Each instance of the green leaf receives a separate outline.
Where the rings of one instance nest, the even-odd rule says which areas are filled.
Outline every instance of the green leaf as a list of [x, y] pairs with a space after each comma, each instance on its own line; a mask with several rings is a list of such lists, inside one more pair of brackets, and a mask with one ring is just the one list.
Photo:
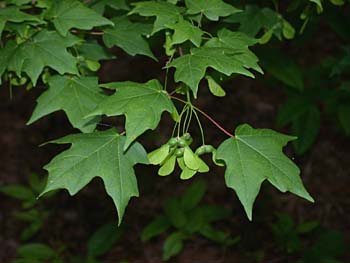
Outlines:
[[207, 186], [206, 182], [202, 180], [196, 180], [191, 186], [187, 188], [183, 195], [181, 199], [181, 205], [184, 211], [188, 211], [194, 209], [199, 204], [203, 197], [206, 191], [207, 187]]
[[46, 181], [46, 177], [40, 176], [38, 174], [34, 173], [30, 175], [29, 180], [29, 184], [33, 191], [38, 194], [44, 189]]
[[179, 19], [181, 15], [180, 13], [181, 9], [175, 5], [167, 2], [161, 1], [145, 1], [141, 2], [132, 3], [135, 7], [128, 14], [138, 14], [146, 17], [157, 16], [154, 22], [152, 34], [164, 29], [169, 25], [176, 23]]
[[15, 185], [0, 186], [0, 192], [6, 195], [23, 201], [30, 200], [35, 200], [36, 197], [33, 192], [30, 188], [25, 186], [19, 185], [13, 184]]
[[173, 34], [171, 43], [172, 45], [179, 44], [183, 43], [188, 40], [192, 42], [196, 47], [200, 46], [202, 40], [202, 36], [204, 33], [201, 29], [195, 26], [182, 18], [175, 24], [170, 25], [167, 27], [174, 30], [174, 34]]
[[317, 106], [313, 105], [308, 107], [306, 111], [298, 118], [295, 119], [292, 124], [292, 130], [293, 134], [299, 138], [292, 143], [295, 149], [297, 154], [301, 155], [305, 153], [312, 146], [316, 139], [319, 133], [320, 127], [320, 118], [321, 120], [320, 112]]
[[191, 53], [177, 58], [167, 65], [167, 67], [176, 67], [175, 78], [176, 81], [182, 81], [190, 87], [196, 97], [199, 82], [203, 78], [208, 67], [212, 68], [228, 76], [234, 73], [245, 75], [254, 78], [254, 75], [247, 69], [253, 69], [261, 73], [263, 72], [257, 63], [258, 59], [248, 48], [248, 46], [255, 44], [256, 40], [247, 36], [242, 33], [233, 32], [226, 29], [218, 31], [218, 37], [212, 39], [207, 42], [204, 47], [191, 49]]
[[308, 0], [311, 2], [315, 3], [321, 12], [323, 11], [322, 0]]
[[173, 232], [165, 241], [163, 247], [163, 260], [167, 261], [168, 260], [172, 257], [180, 253], [183, 248], [183, 241], [184, 237], [182, 233], [180, 232]]
[[293, 146], [295, 147], [296, 153], [300, 155], [306, 152], [312, 145], [316, 139], [318, 135], [320, 127], [320, 112], [317, 106], [312, 102], [305, 98], [301, 96], [296, 96], [287, 100], [280, 108], [278, 113], [276, 122], [277, 126], [281, 127], [291, 123], [293, 135], [297, 136], [299, 138], [293, 142]]
[[7, 22], [21, 23], [25, 21], [41, 22], [39, 21], [42, 21], [38, 18], [32, 15], [22, 12], [18, 7], [14, 6], [8, 6], [10, 7], [0, 8], [0, 38], [1, 36], [4, 28]]
[[209, 89], [211, 93], [215, 96], [222, 97], [224, 97], [226, 94], [225, 90], [210, 76], [208, 74], [206, 77], [208, 84]]
[[249, 219], [252, 220], [252, 210], [254, 201], [260, 189], [262, 182], [267, 180], [278, 189], [283, 192], [289, 191], [312, 202], [314, 200], [305, 189], [299, 176], [300, 170], [288, 157], [283, 154], [282, 149], [288, 142], [296, 138], [281, 134], [269, 129], [254, 129], [246, 123], [237, 127], [235, 132], [235, 136], [228, 139], [221, 144], [217, 151], [217, 158], [225, 161], [226, 167], [225, 177], [226, 185], [235, 190], [239, 199], [243, 206]]
[[[219, 243], [223, 244], [229, 238], [229, 234], [221, 231], [216, 230], [210, 225], [208, 224], [201, 227], [200, 231], [201, 232], [199, 233], [208, 239], [213, 241]], [[238, 243], [238, 240], [237, 241]]]
[[96, 123], [100, 122], [100, 117], [83, 118], [89, 113], [107, 96], [102, 94], [101, 90], [98, 85], [98, 81], [97, 77], [66, 77], [57, 75], [49, 78], [49, 89], [42, 94], [37, 100], [37, 105], [30, 119], [27, 124], [30, 124], [46, 115], [59, 110], [64, 110], [73, 127], [80, 129], [83, 132], [92, 132], [96, 127]]
[[87, 252], [88, 256], [93, 258], [96, 257], [101, 256], [108, 252], [114, 245], [121, 236], [122, 234], [122, 228], [118, 228], [117, 224], [115, 222], [111, 222], [103, 225], [98, 228], [89, 239], [87, 245]]
[[92, 2], [91, 7], [93, 9], [100, 14], [103, 14], [105, 11], [107, 6], [113, 9], [118, 10], [129, 10], [129, 8], [125, 0], [96, 0]]
[[171, 222], [173, 226], [179, 229], [183, 228], [185, 226], [186, 222], [187, 221], [186, 216], [182, 208], [181, 203], [178, 198], [171, 198], [165, 201], [164, 210], [166, 215]]
[[[243, 32], [250, 36], [255, 37], [261, 32], [263, 32], [262, 38], [268, 38], [263, 42], [267, 42], [273, 34], [279, 39], [281, 39], [283, 34], [287, 39], [293, 38], [295, 34], [295, 30], [288, 21], [283, 18], [280, 14], [268, 8], [259, 8], [258, 6], [250, 5], [246, 5], [245, 10], [239, 13], [232, 15], [224, 21], [234, 23], [240, 23], [239, 31]], [[270, 37], [267, 37], [268, 34]]]
[[342, 127], [347, 135], [350, 135], [350, 106], [348, 105], [340, 105], [338, 108], [338, 118]]
[[82, 134], [70, 135], [51, 142], [59, 144], [73, 144], [70, 148], [56, 156], [49, 164], [44, 167], [49, 173], [48, 182], [45, 189], [41, 194], [42, 195], [49, 191], [62, 188], [67, 189], [70, 194], [74, 195], [84, 187], [95, 177], [99, 177], [103, 180], [107, 192], [113, 200], [118, 212], [120, 223], [128, 202], [131, 197], [139, 195], [136, 177], [134, 173], [133, 166], [137, 163], [148, 163], [146, 153], [142, 146], [136, 142], [126, 151], [123, 150], [126, 138], [120, 135], [113, 129], [105, 131], [100, 131], [88, 134]]
[[112, 19], [114, 26], [113, 28], [106, 29], [103, 38], [103, 40], [107, 47], [117, 46], [123, 49], [124, 51], [133, 56], [137, 54], [144, 55], [149, 57], [155, 60], [157, 60], [153, 54], [146, 40], [141, 36], [145, 35], [149, 35], [152, 27], [148, 24], [142, 23], [134, 23], [130, 22], [127, 18], [123, 17], [119, 17]]
[[[258, 54], [259, 59], [261, 64], [264, 69], [273, 75], [274, 77], [290, 87], [300, 91], [304, 89], [304, 82], [302, 70], [298, 64], [293, 61], [293, 60], [278, 49], [274, 48], [263, 48]], [[275, 58], [279, 58], [278, 60]]]
[[205, 222], [208, 223], [214, 222], [220, 220], [227, 218], [231, 215], [232, 211], [220, 206], [208, 205], [202, 205], [197, 209], [200, 209]]
[[55, 256], [55, 252], [48, 246], [44, 244], [38, 243], [29, 243], [31, 244], [27, 244], [20, 246], [17, 250], [17, 254], [22, 257], [28, 259], [43, 260], [47, 260]]
[[128, 148], [131, 143], [140, 135], [147, 130], [156, 128], [160, 120], [163, 111], [176, 114], [176, 108], [166, 92], [162, 90], [161, 84], [156, 80], [151, 80], [146, 83], [124, 82], [118, 82], [106, 84], [103, 84], [103, 87], [116, 90], [116, 92], [102, 101], [92, 113], [87, 116], [92, 116], [104, 114], [108, 116], [117, 116], [125, 114], [126, 118], [126, 142], [124, 146], [124, 149]]
[[185, 3], [187, 7], [188, 8], [187, 13], [192, 15], [197, 14], [202, 14], [208, 18], [210, 20], [215, 21], [219, 20], [219, 17], [223, 17], [228, 16], [235, 13], [241, 12], [242, 11], [238, 9], [229, 4], [228, 4], [221, 0], [185, 0]]
[[77, 59], [67, 52], [67, 48], [79, 43], [80, 40], [76, 37], [69, 35], [67, 37], [63, 37], [53, 31], [42, 30], [32, 38], [18, 45], [13, 41], [8, 41], [4, 49], [0, 49], [0, 75], [6, 70], [16, 72], [19, 77], [22, 71], [29, 76], [34, 86], [35, 86], [39, 76], [45, 67], [49, 67], [57, 71], [61, 75], [66, 73], [77, 74], [79, 73], [76, 67]]
[[61, 0], [59, 1], [53, 1], [51, 8], [45, 14], [47, 19], [51, 19], [57, 30], [61, 35], [66, 36], [68, 32], [71, 28], [75, 28], [79, 29], [88, 30], [92, 29], [93, 27], [109, 25], [113, 25], [113, 23], [109, 20], [100, 15], [93, 10], [87, 7], [79, 1], [75, 0]]
[[251, 77], [255, 76], [245, 68], [251, 68], [251, 63], [247, 64], [245, 60], [245, 56], [244, 52], [236, 51], [230, 49], [211, 47], [203, 47], [201, 48], [191, 49], [191, 53], [177, 58], [167, 65], [167, 67], [176, 67], [175, 80], [183, 82], [189, 86], [193, 92], [195, 97], [197, 97], [198, 86], [200, 81], [205, 75], [207, 67], [210, 67], [228, 76], [234, 73], [237, 73]]
[[143, 229], [141, 236], [141, 240], [144, 242], [150, 240], [150, 239], [163, 233], [168, 229], [169, 229], [171, 225], [168, 219], [164, 216], [161, 216], [156, 218]]
[[85, 40], [81, 45], [77, 47], [79, 55], [87, 59], [95, 61], [106, 60], [115, 58], [116, 57], [111, 54], [102, 46], [95, 40]]

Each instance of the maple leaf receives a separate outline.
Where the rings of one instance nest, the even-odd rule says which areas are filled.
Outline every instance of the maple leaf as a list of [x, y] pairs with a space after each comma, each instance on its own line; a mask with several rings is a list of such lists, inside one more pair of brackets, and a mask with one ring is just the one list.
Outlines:
[[164, 111], [167, 111], [172, 114], [177, 114], [176, 108], [166, 92], [162, 90], [162, 87], [158, 80], [151, 80], [146, 83], [137, 83], [128, 81], [124, 82], [118, 82], [105, 84], [101, 85], [106, 88], [116, 90], [116, 92], [102, 101], [93, 112], [88, 115], [89, 117], [104, 114], [108, 116], [117, 116], [126, 114], [126, 136], [125, 149], [140, 135], [147, 130], [156, 128]]
[[77, 46], [77, 48], [79, 55], [90, 60], [96, 61], [112, 59], [116, 57], [115, 56], [109, 53], [107, 49], [99, 44], [96, 40], [86, 40], [88, 41], [84, 41], [81, 45]]
[[238, 9], [229, 4], [228, 4], [221, 0], [185, 0], [185, 3], [188, 9], [187, 12], [189, 14], [200, 14], [200, 13], [206, 16], [209, 20], [216, 21], [220, 18], [218, 17], [223, 17], [228, 16], [235, 13], [241, 12], [242, 11]]
[[46, 12], [45, 17], [52, 20], [57, 30], [61, 35], [66, 36], [70, 28], [74, 28], [88, 30], [92, 29], [92, 28], [97, 26], [114, 25], [111, 21], [105, 18], [80, 2], [76, 0], [61, 0], [59, 1], [54, 1], [50, 9]]
[[145, 1], [141, 2], [138, 2], [131, 4], [135, 6], [128, 14], [137, 14], [148, 17], [152, 16], [156, 16], [153, 28], [152, 34], [164, 29], [169, 25], [173, 24], [177, 22], [181, 16], [181, 9], [175, 5], [167, 2], [155, 1]]
[[173, 33], [171, 44], [173, 45], [182, 43], [188, 40], [192, 42], [195, 46], [199, 47], [201, 43], [202, 39], [202, 36], [204, 33], [201, 29], [193, 25], [189, 22], [185, 20], [181, 17], [178, 23], [167, 26], [167, 27], [174, 30], [174, 35]]
[[137, 184], [137, 180], [133, 168], [135, 164], [139, 163], [148, 164], [147, 154], [142, 145], [136, 142], [130, 146], [128, 150], [124, 152], [125, 137], [118, 134], [114, 129], [104, 131], [99, 131], [87, 134], [80, 134], [70, 135], [51, 142], [58, 144], [71, 144], [70, 148], [56, 156], [51, 162], [44, 167], [49, 173], [47, 184], [40, 196], [52, 190], [59, 189], [67, 189], [70, 195], [74, 195], [89, 183], [95, 177], [99, 177], [103, 180], [106, 191], [113, 200], [117, 210], [120, 224], [126, 207], [131, 197], [138, 197], [139, 194]]
[[2, 34], [2, 32], [7, 22], [11, 22], [20, 23], [26, 21], [40, 22], [41, 20], [38, 18], [32, 15], [22, 12], [18, 7], [14, 6], [10, 6], [5, 8], [0, 8], [0, 37]]
[[142, 35], [149, 35], [151, 30], [151, 25], [146, 24], [142, 23], [134, 23], [130, 22], [127, 18], [123, 17], [119, 17], [111, 20], [114, 22], [114, 28], [106, 29], [104, 32], [103, 40], [107, 47], [111, 47], [115, 45], [123, 49], [124, 51], [133, 56], [137, 54], [143, 55], [156, 59], [151, 50], [148, 44]]
[[111, 9], [120, 10], [128, 10], [130, 9], [126, 3], [125, 0], [96, 0], [92, 2], [91, 7], [93, 9], [97, 12], [101, 14], [103, 14], [105, 11], [107, 6], [113, 8]]
[[175, 77], [175, 81], [181, 81], [188, 85], [193, 92], [195, 97], [197, 96], [198, 86], [200, 81], [205, 75], [206, 69], [209, 67], [214, 69], [228, 76], [234, 73], [240, 74], [254, 78], [254, 75], [246, 68], [253, 68], [260, 71], [260, 67], [256, 64], [257, 60], [255, 56], [253, 57], [244, 50], [239, 50], [217, 47], [200, 47], [202, 48], [191, 49], [191, 53], [177, 58], [167, 65], [167, 67], [176, 67]]
[[57, 71], [61, 74], [67, 73], [78, 74], [76, 66], [77, 61], [75, 57], [68, 53], [67, 48], [79, 43], [80, 39], [72, 35], [68, 35], [67, 37], [63, 37], [54, 31], [43, 30], [26, 41], [18, 45], [15, 41], [8, 41], [4, 49], [0, 50], [0, 73], [3, 73], [6, 69], [10, 71], [15, 71], [19, 77], [21, 72], [25, 72], [32, 81], [33, 85], [35, 86], [38, 78], [45, 66], [47, 66]]
[[37, 100], [37, 105], [30, 119], [27, 124], [31, 124], [46, 115], [59, 110], [64, 110], [73, 127], [80, 129], [83, 132], [90, 132], [94, 130], [98, 121], [99, 123], [100, 117], [93, 117], [85, 119], [83, 118], [91, 111], [102, 101], [105, 96], [101, 92], [101, 90], [98, 85], [98, 81], [97, 77], [68, 77], [57, 75], [50, 78], [48, 83], [49, 89], [42, 94]]
[[247, 5], [243, 12], [231, 15], [230, 17], [226, 19], [226, 22], [236, 23], [240, 23], [239, 31], [246, 33], [247, 35], [255, 37], [262, 29], [265, 33], [262, 37], [264, 43], [270, 39], [273, 33], [280, 40], [283, 33], [285, 38], [290, 39], [294, 37], [295, 31], [288, 21], [287, 21], [278, 13], [268, 8], [260, 8], [257, 6]]
[[237, 127], [235, 131], [235, 136], [224, 141], [217, 150], [216, 158], [224, 161], [226, 165], [225, 180], [228, 187], [234, 189], [247, 214], [248, 218], [252, 220], [252, 210], [254, 201], [260, 189], [262, 182], [267, 180], [278, 189], [283, 192], [289, 191], [312, 202], [313, 198], [309, 194], [304, 187], [299, 175], [301, 170], [287, 157], [283, 154], [282, 149], [289, 141], [296, 139], [295, 137], [285, 135], [269, 129], [254, 129], [246, 123]]

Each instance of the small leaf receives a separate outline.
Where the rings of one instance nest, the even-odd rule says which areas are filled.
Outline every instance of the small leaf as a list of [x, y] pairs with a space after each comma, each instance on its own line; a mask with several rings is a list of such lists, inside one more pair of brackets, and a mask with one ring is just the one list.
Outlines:
[[94, 27], [108, 25], [114, 25], [111, 21], [105, 18], [83, 4], [79, 1], [75, 0], [62, 0], [58, 1], [53, 1], [50, 9], [46, 13], [46, 18], [51, 19], [57, 30], [61, 35], [66, 36], [68, 32], [71, 28], [76, 28], [80, 29], [89, 30]]
[[109, 53], [107, 49], [100, 45], [97, 41], [93, 40], [89, 41], [85, 41], [80, 45], [77, 47], [79, 55], [84, 57], [84, 58], [95, 61], [106, 60], [115, 58], [116, 57]]
[[261, 36], [263, 34], [264, 42], [268, 42], [273, 34], [279, 39], [283, 38], [282, 37], [282, 33], [285, 38], [289, 39], [293, 38], [295, 34], [295, 30], [288, 21], [283, 18], [279, 13], [269, 8], [261, 8], [257, 6], [253, 5], [246, 5], [244, 11], [239, 13], [234, 14], [227, 18], [225, 22], [236, 23], [240, 23], [239, 31], [243, 32], [253, 37]]
[[0, 192], [8, 196], [24, 201], [31, 200], [35, 200], [36, 197], [31, 189], [28, 187], [20, 185], [17, 185], [13, 184], [15, 185], [1, 186], [0, 187]]
[[222, 97], [224, 97], [226, 94], [225, 90], [210, 76], [208, 74], [206, 77], [208, 84], [210, 92], [215, 96]]
[[338, 108], [338, 118], [342, 127], [347, 135], [350, 135], [350, 106], [348, 105], [340, 105]]
[[228, 139], [221, 144], [217, 151], [217, 158], [225, 161], [226, 165], [225, 180], [227, 186], [235, 190], [239, 199], [243, 206], [249, 219], [252, 220], [252, 214], [253, 204], [263, 181], [267, 180], [278, 189], [283, 192], [289, 191], [312, 202], [314, 201], [304, 187], [300, 178], [300, 170], [292, 161], [283, 154], [282, 149], [288, 142], [295, 139], [295, 137], [284, 135], [268, 129], [255, 129], [247, 124], [236, 127], [235, 136]]
[[173, 225], [175, 227], [179, 229], [180, 229], [185, 226], [185, 225], [187, 221], [186, 216], [182, 208], [180, 201], [176, 198], [170, 198], [165, 202], [164, 209], [166, 215]]
[[112, 223], [105, 224], [99, 227], [93, 234], [89, 239], [87, 245], [87, 252], [89, 257], [96, 257], [101, 256], [108, 252], [120, 238], [122, 234], [122, 228], [118, 228], [117, 224], [114, 222], [110, 222]]
[[293, 121], [292, 126], [292, 130], [294, 135], [295, 135], [299, 138], [292, 143], [296, 151], [296, 153], [300, 155], [305, 153], [313, 144], [317, 138], [320, 128], [320, 118], [321, 118], [319, 109], [314, 105], [312, 105], [301, 115]]
[[[274, 77], [290, 87], [300, 91], [304, 89], [304, 79], [301, 67], [292, 59], [287, 56], [282, 52], [278, 49], [274, 48], [265, 48], [260, 52], [258, 52], [259, 59], [261, 64], [264, 69], [273, 75]], [[277, 56], [280, 60], [275, 60]]]
[[38, 243], [29, 243], [31, 244], [26, 244], [19, 247], [17, 250], [18, 255], [24, 258], [28, 259], [43, 260], [47, 260], [55, 256], [55, 252], [48, 246], [44, 244]]
[[174, 33], [172, 37], [172, 42], [171, 40], [172, 45], [179, 44], [183, 43], [188, 40], [192, 42], [196, 47], [200, 46], [202, 40], [202, 36], [204, 33], [201, 29], [195, 26], [182, 18], [175, 24], [174, 24], [167, 26], [169, 28], [174, 30]]
[[181, 205], [185, 212], [195, 208], [199, 203], [203, 197], [206, 191], [207, 187], [207, 185], [205, 181], [201, 180], [197, 180], [189, 187], [186, 190], [182, 196], [181, 201]]
[[150, 240], [150, 239], [163, 233], [168, 229], [169, 229], [171, 225], [168, 219], [164, 216], [161, 216], [156, 218], [143, 229], [141, 236], [141, 240], [144, 242]]
[[179, 254], [183, 248], [183, 240], [184, 238], [182, 233], [178, 232], [173, 232], [165, 241], [163, 247], [163, 260], [167, 261], [168, 260], [172, 257]]

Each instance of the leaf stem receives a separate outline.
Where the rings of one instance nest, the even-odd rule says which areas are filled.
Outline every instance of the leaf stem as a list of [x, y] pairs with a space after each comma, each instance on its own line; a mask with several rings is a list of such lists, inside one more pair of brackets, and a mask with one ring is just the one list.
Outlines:
[[[235, 136], [233, 134], [229, 132], [225, 129], [219, 124], [215, 120], [202, 110], [197, 107], [193, 105], [192, 105], [194, 109], [200, 113], [216, 126], [217, 128], [227, 135], [227, 136], [231, 137]], [[187, 104], [187, 102], [186, 101], [174, 96], [170, 95], [169, 96], [173, 99], [182, 102], [182, 103]]]

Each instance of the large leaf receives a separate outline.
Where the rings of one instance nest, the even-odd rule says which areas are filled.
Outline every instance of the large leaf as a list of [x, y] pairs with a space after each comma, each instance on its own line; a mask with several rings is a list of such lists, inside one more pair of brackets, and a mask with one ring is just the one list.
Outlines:
[[36, 17], [26, 13], [22, 12], [18, 7], [14, 6], [10, 6], [5, 8], [0, 8], [0, 37], [2, 34], [2, 32], [6, 24], [6, 22], [11, 22], [20, 23], [25, 21], [29, 21], [38, 22], [41, 20]]
[[168, 111], [169, 113], [176, 114], [177, 110], [166, 92], [163, 91], [160, 83], [156, 80], [151, 80], [147, 83], [123, 82], [117, 82], [102, 85], [106, 88], [117, 90], [116, 92], [101, 102], [94, 111], [87, 116], [92, 116], [104, 114], [108, 116], [117, 116], [125, 114], [126, 118], [126, 134], [127, 138], [124, 148], [125, 149], [140, 135], [147, 130], [156, 128], [160, 120], [163, 111]]
[[27, 74], [35, 86], [39, 76], [44, 68], [45, 67], [49, 67], [57, 71], [61, 74], [67, 73], [78, 74], [76, 66], [77, 61], [75, 57], [68, 53], [67, 48], [79, 43], [79, 39], [71, 35], [63, 37], [54, 31], [43, 30], [28, 40], [18, 45], [15, 41], [8, 41], [4, 49], [0, 49], [0, 74], [2, 74], [5, 70], [14, 71], [19, 75], [23, 72]]
[[145, 1], [133, 3], [134, 7], [129, 14], [138, 14], [142, 16], [150, 17], [155, 15], [156, 17], [153, 28], [152, 34], [164, 29], [169, 25], [176, 23], [179, 19], [181, 15], [180, 14], [180, 8], [173, 4], [163, 1]]
[[59, 110], [64, 110], [73, 127], [77, 128], [84, 132], [90, 132], [94, 130], [96, 126], [96, 123], [101, 119], [98, 117], [93, 117], [85, 119], [83, 118], [94, 109], [102, 101], [105, 96], [101, 92], [101, 90], [98, 85], [98, 81], [97, 77], [66, 77], [58, 75], [50, 78], [48, 83], [49, 89], [42, 94], [37, 100], [37, 105], [28, 123], [30, 124], [46, 115]]
[[94, 27], [108, 25], [114, 25], [111, 21], [105, 18], [83, 4], [79, 1], [75, 0], [62, 0], [58, 1], [53, 1], [51, 8], [47, 11], [46, 16], [48, 19], [52, 19], [53, 23], [60, 34], [65, 36], [71, 28], [76, 28], [80, 29], [89, 30]]
[[136, 177], [134, 173], [133, 166], [138, 163], [148, 164], [146, 152], [140, 144], [136, 142], [126, 151], [123, 150], [125, 142], [125, 137], [118, 134], [114, 129], [104, 131], [100, 131], [88, 134], [82, 134], [70, 135], [51, 142], [59, 144], [72, 144], [70, 148], [56, 156], [49, 164], [44, 167], [49, 173], [47, 185], [41, 195], [52, 190], [66, 188], [70, 194], [74, 195], [84, 187], [95, 177], [99, 177], [103, 180], [106, 191], [113, 200], [119, 215], [119, 223], [120, 223], [127, 205], [131, 197], [139, 195]]
[[254, 201], [260, 189], [262, 182], [267, 180], [278, 189], [283, 192], [289, 191], [308, 200], [313, 202], [313, 198], [309, 194], [304, 187], [300, 178], [300, 170], [288, 157], [283, 154], [282, 149], [288, 142], [295, 139], [295, 137], [284, 135], [268, 129], [255, 129], [246, 124], [236, 127], [235, 136], [228, 139], [221, 144], [217, 151], [217, 159], [223, 160], [226, 165], [225, 180], [227, 186], [235, 190], [239, 199], [243, 206], [249, 219], [252, 220], [252, 210]]
[[200, 13], [207, 17], [210, 20], [216, 21], [220, 18], [218, 17], [223, 17], [242, 11], [238, 9], [229, 4], [228, 4], [221, 0], [185, 0], [185, 3], [188, 9], [187, 12], [189, 14], [200, 14]]
[[257, 63], [259, 59], [247, 48], [250, 46], [255, 44], [257, 40], [239, 32], [233, 32], [226, 29], [218, 31], [218, 36], [213, 38], [206, 43], [204, 47], [191, 49], [191, 53], [180, 57], [168, 64], [168, 67], [176, 67], [175, 78], [176, 81], [182, 81], [190, 87], [196, 97], [199, 82], [205, 75], [206, 69], [209, 67], [214, 69], [228, 76], [234, 73], [245, 75], [254, 78], [254, 75], [247, 69], [253, 69], [261, 73], [263, 72]]
[[152, 58], [156, 60], [147, 42], [143, 37], [143, 35], [148, 35], [151, 31], [151, 25], [143, 23], [134, 23], [130, 22], [127, 18], [123, 17], [113, 18], [114, 28], [106, 29], [104, 32], [103, 40], [107, 47], [117, 46], [123, 49], [124, 51], [133, 56], [137, 54], [144, 55]]

